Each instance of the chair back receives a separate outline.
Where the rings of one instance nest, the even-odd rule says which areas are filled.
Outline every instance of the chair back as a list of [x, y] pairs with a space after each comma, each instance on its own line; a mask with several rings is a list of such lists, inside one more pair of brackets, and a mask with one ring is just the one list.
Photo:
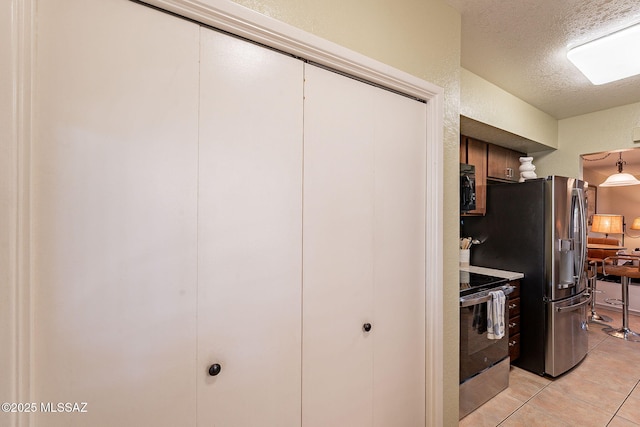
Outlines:
[[[587, 257], [594, 259], [604, 259], [608, 257], [615, 256], [617, 252], [616, 250], [596, 249], [587, 249]], [[603, 244], [619, 246], [619, 242], [616, 238], [612, 238], [587, 237], [587, 244]]]

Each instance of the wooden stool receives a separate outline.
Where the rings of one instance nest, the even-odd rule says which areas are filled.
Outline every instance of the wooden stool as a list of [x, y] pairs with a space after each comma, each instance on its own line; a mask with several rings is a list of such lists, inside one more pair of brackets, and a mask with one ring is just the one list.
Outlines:
[[[630, 278], [640, 278], [640, 266], [617, 265], [619, 260], [630, 261], [639, 261], [640, 257], [622, 256], [614, 256], [606, 258], [603, 264], [603, 273], [606, 275], [616, 275], [621, 277], [622, 289], [622, 319], [623, 323], [622, 327], [617, 329], [610, 327], [602, 330], [609, 335], [629, 341], [640, 342], [640, 334], [630, 330], [628, 326], [629, 300], [628, 286]], [[612, 261], [614, 265], [606, 265], [608, 261]]]

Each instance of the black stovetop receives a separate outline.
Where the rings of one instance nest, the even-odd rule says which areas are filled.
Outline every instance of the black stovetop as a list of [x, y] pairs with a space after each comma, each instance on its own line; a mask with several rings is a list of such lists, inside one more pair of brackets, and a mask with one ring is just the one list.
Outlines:
[[461, 297], [481, 291], [497, 287], [502, 284], [507, 282], [508, 279], [499, 277], [463, 271], [460, 271], [460, 295]]

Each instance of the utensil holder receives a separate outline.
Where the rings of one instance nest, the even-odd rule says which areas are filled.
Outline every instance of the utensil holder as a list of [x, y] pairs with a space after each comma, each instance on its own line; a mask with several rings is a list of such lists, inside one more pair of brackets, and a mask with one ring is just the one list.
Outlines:
[[470, 249], [460, 249], [460, 266], [464, 266], [465, 267], [470, 265]]

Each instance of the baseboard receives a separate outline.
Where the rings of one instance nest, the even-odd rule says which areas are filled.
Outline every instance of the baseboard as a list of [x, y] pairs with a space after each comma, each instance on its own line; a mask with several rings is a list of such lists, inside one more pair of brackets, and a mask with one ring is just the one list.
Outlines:
[[[596, 312], [598, 308], [622, 313], [622, 309], [621, 306], [617, 305], [602, 303], [596, 303], [595, 308], [596, 306]], [[629, 314], [633, 315], [640, 316], [640, 311], [632, 309], [629, 309]]]

